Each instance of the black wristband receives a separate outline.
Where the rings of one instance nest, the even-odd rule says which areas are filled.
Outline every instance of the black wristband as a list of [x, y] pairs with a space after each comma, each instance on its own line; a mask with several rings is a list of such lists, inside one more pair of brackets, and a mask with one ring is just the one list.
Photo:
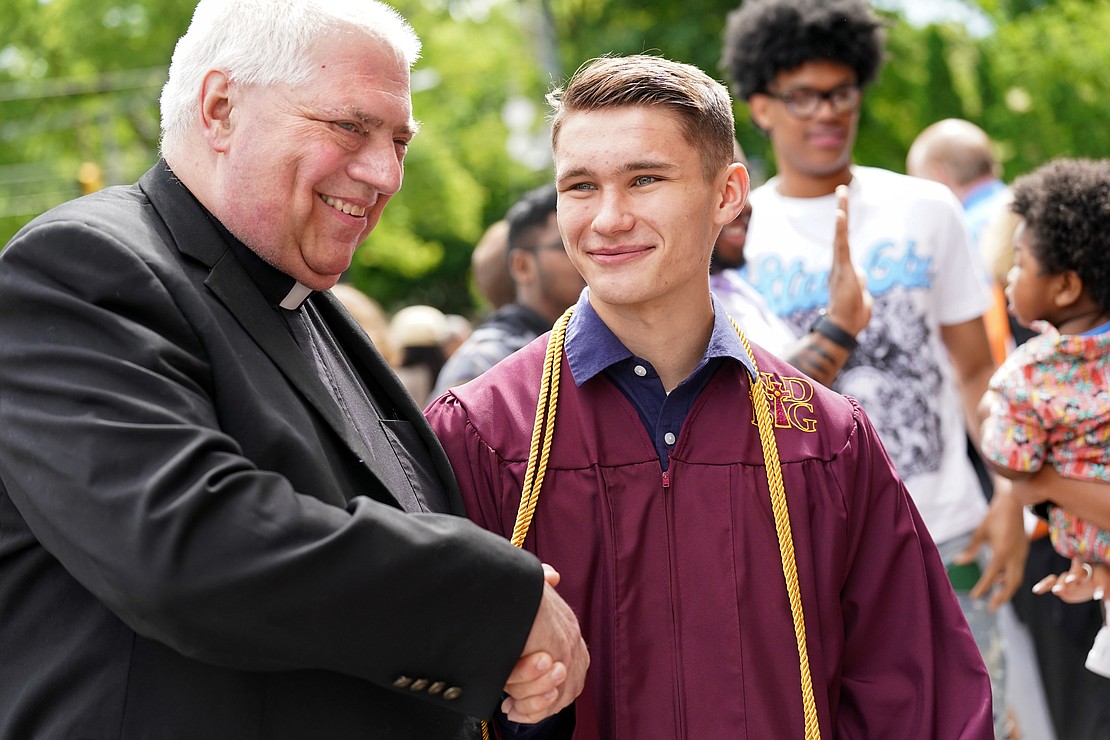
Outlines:
[[850, 334], [830, 320], [823, 309], [811, 328], [811, 332], [817, 332], [835, 344], [850, 352], [854, 351], [858, 346], [858, 341]]

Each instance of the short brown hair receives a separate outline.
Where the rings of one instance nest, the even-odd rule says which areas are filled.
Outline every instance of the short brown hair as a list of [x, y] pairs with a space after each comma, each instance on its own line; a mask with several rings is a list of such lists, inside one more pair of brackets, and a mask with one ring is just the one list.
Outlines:
[[726, 88], [696, 67], [650, 55], [633, 55], [623, 57], [607, 56], [595, 58], [582, 65], [563, 88], [557, 88], [547, 95], [547, 101], [552, 107], [552, 145], [556, 145], [563, 120], [571, 113], [596, 111], [608, 108], [643, 106], [660, 106], [678, 116], [686, 141], [700, 151], [706, 180], [712, 180], [722, 168], [732, 163], [735, 132], [731, 99]]

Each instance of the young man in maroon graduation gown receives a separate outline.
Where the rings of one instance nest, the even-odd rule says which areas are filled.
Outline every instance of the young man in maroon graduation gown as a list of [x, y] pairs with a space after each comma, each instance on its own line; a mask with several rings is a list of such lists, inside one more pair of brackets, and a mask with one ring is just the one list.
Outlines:
[[[565, 327], [565, 348], [552, 358], [559, 371], [553, 429], [542, 434], [551, 445], [541, 487], [525, 547], [561, 573], [560, 592], [578, 613], [592, 656], [586, 687], [573, 709], [534, 728], [500, 723], [504, 734], [543, 737], [606, 738], [991, 738], [991, 700], [988, 678], [931, 539], [865, 414], [854, 401], [831, 392], [755, 345], [749, 349], [709, 290], [708, 265], [716, 235], [742, 208], [748, 191], [747, 171], [732, 158], [733, 117], [725, 88], [692, 67], [649, 56], [595, 59], [551, 97], [559, 225], [568, 253], [589, 285]], [[529, 459], [548, 337], [543, 336], [478, 379], [439, 398], [425, 412], [452, 460], [470, 518], [507, 538], [513, 532]], [[777, 528], [773, 495], [784, 490], [789, 526]], [[761, 441], [758, 414], [774, 433], [771, 453]], [[843, 215], [837, 240], [848, 248]]]

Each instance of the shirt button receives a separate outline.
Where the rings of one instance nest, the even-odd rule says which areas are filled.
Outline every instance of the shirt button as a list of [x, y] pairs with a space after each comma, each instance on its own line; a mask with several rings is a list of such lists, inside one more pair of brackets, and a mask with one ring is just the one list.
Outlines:
[[406, 688], [412, 684], [413, 680], [412, 678], [403, 675], [397, 677], [393, 682], [393, 686], [397, 688]]
[[421, 678], [414, 681], [410, 686], [409, 689], [415, 692], [423, 691], [430, 683], [429, 679], [425, 679]]
[[676, 439], [675, 435], [671, 432], [667, 432], [664, 436], [664, 440], [667, 445], [672, 445], [675, 443]]
[[446, 686], [445, 682], [437, 681], [430, 686], [427, 691], [431, 695], [437, 695], [443, 692]]
[[648, 374], [646, 368], [641, 365], [636, 365], [634, 368], [634, 373], [640, 377], [644, 377]]
[[448, 701], [452, 701], [458, 699], [462, 694], [462, 689], [458, 687], [450, 687], [443, 692], [443, 698]]

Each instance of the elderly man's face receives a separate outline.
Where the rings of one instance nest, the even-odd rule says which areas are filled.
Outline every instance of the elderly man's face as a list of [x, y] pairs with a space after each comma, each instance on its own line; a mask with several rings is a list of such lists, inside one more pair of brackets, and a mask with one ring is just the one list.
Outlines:
[[332, 287], [350, 264], [354, 252], [377, 223], [388, 200], [402, 185], [404, 154], [416, 127], [412, 119], [408, 68], [401, 58], [383, 43], [363, 37], [337, 35], [314, 52], [315, 78], [301, 87], [233, 87], [228, 142], [217, 167], [215, 213], [234, 234], [269, 263], [308, 286], [320, 290]]

